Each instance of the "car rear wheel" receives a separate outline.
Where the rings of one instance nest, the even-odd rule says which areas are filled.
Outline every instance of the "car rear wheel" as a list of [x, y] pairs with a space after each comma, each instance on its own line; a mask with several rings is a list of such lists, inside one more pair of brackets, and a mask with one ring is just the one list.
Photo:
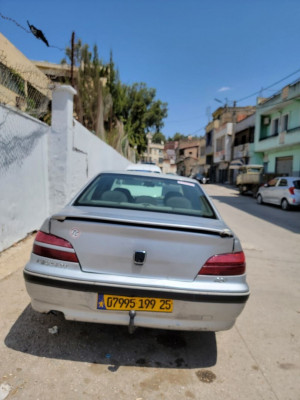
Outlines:
[[258, 193], [257, 200], [258, 205], [259, 204], [263, 204], [263, 200], [261, 195], [259, 194]]
[[287, 199], [283, 199], [281, 203], [281, 205], [282, 209], [287, 211], [287, 209], [288, 211], [290, 207], [288, 202]]

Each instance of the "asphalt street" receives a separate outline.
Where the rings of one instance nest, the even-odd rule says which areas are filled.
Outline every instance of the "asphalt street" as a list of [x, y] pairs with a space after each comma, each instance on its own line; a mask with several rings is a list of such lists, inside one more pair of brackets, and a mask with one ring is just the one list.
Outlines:
[[[257, 204], [251, 196], [240, 196], [234, 188], [216, 185], [205, 185], [204, 188], [211, 197], [224, 219], [240, 238], [246, 255], [248, 279], [251, 290], [251, 296], [243, 312], [231, 330], [217, 333], [199, 332], [179, 332], [145, 329], [137, 329], [134, 335], [129, 335], [126, 327], [71, 322], [54, 315], [40, 315], [32, 310], [23, 280], [22, 270], [29, 257], [33, 240], [32, 236], [0, 254], [0, 399], [94, 399], [155, 400], [160, 399], [283, 400], [300, 400], [300, 298], [299, 294], [300, 242], [300, 211], [284, 211], [276, 207]], [[50, 331], [55, 325], [59, 329]]]

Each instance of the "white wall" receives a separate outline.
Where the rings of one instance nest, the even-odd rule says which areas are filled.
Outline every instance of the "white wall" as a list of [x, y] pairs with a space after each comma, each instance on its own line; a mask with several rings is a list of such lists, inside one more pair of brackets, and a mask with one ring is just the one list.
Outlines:
[[68, 86], [62, 86], [54, 90], [53, 94], [51, 127], [20, 112], [4, 106], [0, 105], [0, 251], [7, 248], [33, 231], [38, 229], [45, 218], [65, 205], [87, 181], [101, 171], [114, 169], [119, 170], [125, 169], [129, 161], [73, 119], [73, 97], [76, 93], [74, 89]]
[[4, 106], [0, 106], [0, 251], [26, 236], [30, 232], [36, 229], [48, 215], [48, 165], [47, 140], [50, 129], [48, 126], [20, 112], [16, 112], [9, 108]]
[[72, 179], [71, 185], [72, 197], [86, 181], [92, 178], [101, 171], [114, 170], [124, 170], [130, 163], [128, 160], [110, 146], [105, 143], [92, 134], [78, 122], [74, 120], [74, 129], [72, 159], [71, 157]]

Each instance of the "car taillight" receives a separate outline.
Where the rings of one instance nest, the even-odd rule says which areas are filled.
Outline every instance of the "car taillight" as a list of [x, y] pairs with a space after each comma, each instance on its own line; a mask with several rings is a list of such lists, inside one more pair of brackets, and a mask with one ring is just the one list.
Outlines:
[[[33, 253], [40, 256], [59, 260], [78, 263], [79, 262], [76, 254], [70, 242], [66, 240], [56, 236], [39, 231], [36, 236], [35, 241], [33, 248]], [[57, 248], [48, 247], [47, 245], [61, 247]]]
[[241, 275], [245, 273], [246, 265], [245, 260], [245, 256], [243, 252], [238, 252], [236, 253], [229, 253], [225, 254], [215, 255], [208, 259], [204, 265], [199, 271], [198, 275], [219, 275], [224, 276], [237, 275]]
[[289, 187], [289, 189], [288, 189], [290, 193], [290, 194], [294, 195], [295, 193], [294, 194], [295, 187]]

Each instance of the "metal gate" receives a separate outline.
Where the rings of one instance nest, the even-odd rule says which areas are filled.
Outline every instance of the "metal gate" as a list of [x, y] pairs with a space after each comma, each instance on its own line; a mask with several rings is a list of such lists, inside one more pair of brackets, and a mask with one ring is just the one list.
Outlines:
[[286, 157], [278, 157], [276, 158], [276, 162], [275, 173], [279, 175], [281, 175], [292, 176], [293, 170], [293, 156], [290, 156]]

